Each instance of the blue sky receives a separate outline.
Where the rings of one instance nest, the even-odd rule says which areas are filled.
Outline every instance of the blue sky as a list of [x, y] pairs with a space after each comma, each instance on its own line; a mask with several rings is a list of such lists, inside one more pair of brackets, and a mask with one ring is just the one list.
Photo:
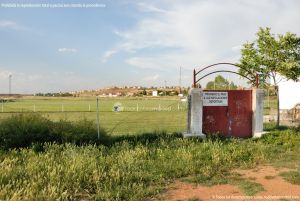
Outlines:
[[[55, 91], [69, 91], [85, 89], [92, 89], [116, 85], [126, 85], [163, 86], [165, 79], [168, 85], [178, 85], [179, 75], [179, 67], [182, 66], [182, 85], [187, 86], [191, 85], [193, 68], [205, 66], [217, 62], [238, 62], [241, 45], [248, 40], [252, 42], [259, 27], [271, 27], [274, 33], [284, 33], [288, 31], [300, 34], [300, 2], [296, 0], [254, 0], [250, 1], [242, 0], [228, 0], [224, 1], [212, 0], [153, 0], [149, 1], [127, 0], [65, 0], [61, 1], [30, 0], [0, 0], [0, 65], [0, 93], [8, 93], [8, 75], [13, 74], [13, 92], [18, 93], [50, 92]], [[96, 3], [104, 6], [96, 8], [4, 8], [5, 3], [31, 4], [46, 3], [50, 4], [61, 3], [79, 3], [83, 4]], [[245, 83], [238, 76], [225, 74], [225, 77], [239, 84]], [[231, 67], [222, 66], [223, 70]], [[203, 80], [203, 85], [208, 80]]]

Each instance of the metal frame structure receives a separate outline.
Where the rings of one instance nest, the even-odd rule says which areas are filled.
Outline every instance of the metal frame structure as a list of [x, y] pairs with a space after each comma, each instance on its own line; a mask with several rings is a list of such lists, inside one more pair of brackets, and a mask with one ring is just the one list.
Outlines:
[[[222, 63], [217, 63], [207, 66], [196, 72], [196, 69], [193, 70], [193, 87], [195, 88], [198, 82], [202, 79], [210, 75], [215, 73], [224, 72], [236, 74], [241, 76], [247, 79], [252, 82], [255, 81], [248, 77], [237, 72], [228, 70], [220, 70], [211, 72], [207, 74], [206, 74], [198, 79], [197, 80], [197, 75], [203, 71], [209, 68], [219, 65], [229, 65], [234, 66], [238, 68], [240, 68], [244, 70], [249, 73], [249, 75], [253, 74], [253, 73], [246, 69], [236, 64], [232, 63], [224, 62], [220, 62]], [[258, 89], [259, 82], [258, 75], [256, 72], [255, 79], [256, 86]]]

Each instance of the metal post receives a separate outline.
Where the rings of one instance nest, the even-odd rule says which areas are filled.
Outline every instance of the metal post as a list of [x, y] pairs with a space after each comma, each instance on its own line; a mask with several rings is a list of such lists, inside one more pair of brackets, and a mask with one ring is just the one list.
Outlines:
[[2, 100], [2, 112], [4, 112], [4, 100]]
[[97, 117], [97, 131], [98, 139], [100, 139], [100, 127], [99, 112], [99, 98], [97, 95], [96, 104], [97, 108], [97, 112], [96, 117], [97, 115], [96, 119]]
[[180, 65], [180, 69], [179, 82], [179, 94], [183, 93], [181, 91], [181, 74], [182, 74], [181, 70], [182, 72], [181, 67]]
[[193, 73], [193, 87], [196, 88], [196, 70], [194, 68]]
[[259, 76], [257, 72], [256, 74], [256, 88], [258, 88], [259, 84]]
[[270, 99], [269, 88], [269, 86], [267, 90], [268, 94], [268, 106], [270, 109]]

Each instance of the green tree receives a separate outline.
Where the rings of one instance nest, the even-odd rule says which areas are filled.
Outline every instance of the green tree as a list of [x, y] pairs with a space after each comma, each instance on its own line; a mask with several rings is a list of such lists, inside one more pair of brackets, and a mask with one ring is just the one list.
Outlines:
[[144, 88], [142, 92], [142, 95], [147, 95], [147, 92], [145, 88]]
[[[260, 28], [257, 33], [257, 37], [255, 41], [250, 43], [248, 42], [243, 45], [243, 49], [241, 51], [240, 66], [242, 67], [238, 72], [248, 77], [253, 80], [252, 85], [255, 85], [255, 77], [256, 73], [260, 73], [262, 84], [268, 84], [272, 83], [274, 85], [277, 97], [277, 126], [279, 126], [280, 117], [279, 106], [279, 94], [278, 83], [283, 79], [299, 81], [300, 71], [300, 38], [295, 34], [288, 32], [283, 35], [276, 35], [272, 34], [270, 28]], [[244, 67], [247, 71], [243, 69]]]
[[218, 90], [227, 89], [235, 89], [238, 87], [232, 82], [230, 82], [222, 76], [220, 75], [219, 75], [215, 77], [214, 81], [209, 81], [206, 86], [206, 89], [220, 89]]

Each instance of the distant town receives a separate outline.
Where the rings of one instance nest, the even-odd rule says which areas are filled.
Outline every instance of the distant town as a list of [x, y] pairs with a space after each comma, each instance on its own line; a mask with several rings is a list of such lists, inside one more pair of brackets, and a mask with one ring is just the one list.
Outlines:
[[51, 93], [37, 93], [33, 95], [38, 96], [53, 96], [64, 97], [71, 96], [75, 97], [90, 96], [111, 97], [138, 96], [183, 96], [187, 94], [189, 89], [189, 88], [174, 86], [157, 87], [151, 86], [153, 87], [133, 86], [122, 86], [120, 87], [116, 86], [112, 86], [110, 87], [102, 88], [91, 90], [84, 90], [67, 92]]
[[53, 92], [29, 94], [20, 94], [12, 93], [4, 94], [0, 94], [0, 97], [6, 97], [11, 96], [9, 97], [30, 96], [35, 96], [56, 97], [85, 97], [89, 96], [112, 97], [127, 97], [150, 96], [184, 96], [188, 94], [189, 87], [187, 88], [185, 87], [173, 86], [158, 87], [150, 86], [152, 87], [136, 86], [113, 86], [91, 90], [85, 90], [65, 92]]

